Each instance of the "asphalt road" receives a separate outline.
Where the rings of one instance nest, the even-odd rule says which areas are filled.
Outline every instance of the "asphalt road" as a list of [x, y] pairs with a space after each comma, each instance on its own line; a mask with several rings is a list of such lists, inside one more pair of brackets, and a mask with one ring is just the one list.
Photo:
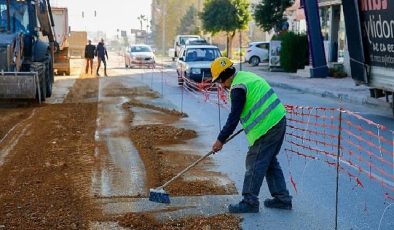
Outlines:
[[[271, 210], [260, 207], [260, 214], [244, 214], [243, 229], [335, 229], [336, 201], [336, 168], [322, 161], [308, 159], [289, 153], [285, 154], [284, 148], [289, 148], [289, 143], [285, 143], [279, 158], [286, 178], [289, 189], [294, 198], [293, 203], [294, 211]], [[208, 101], [201, 93], [187, 90], [177, 85], [176, 73], [172, 68], [162, 70], [129, 70], [130, 74], [160, 93], [170, 106], [187, 113], [189, 121], [196, 124], [201, 151], [209, 151], [211, 145], [215, 139], [228, 114], [228, 105], [219, 108], [215, 102], [215, 95], [210, 95]], [[394, 229], [394, 209], [393, 200], [385, 199], [384, 194], [387, 190], [376, 181], [354, 170], [352, 171], [363, 183], [361, 188], [347, 173], [340, 173], [338, 195], [339, 199], [338, 206], [338, 229]], [[379, 108], [347, 103], [341, 103], [330, 99], [278, 88], [274, 88], [283, 103], [291, 105], [344, 108], [357, 113], [374, 122], [385, 126], [389, 129], [394, 130], [394, 120], [391, 114], [381, 114]], [[213, 157], [216, 162], [216, 170], [225, 173], [236, 185], [239, 192], [242, 188], [244, 169], [244, 160], [247, 149], [246, 139], [243, 134], [226, 145], [222, 151]], [[261, 201], [270, 196], [266, 184], [263, 184], [260, 196]], [[390, 164], [385, 169], [389, 175], [388, 183], [393, 186], [392, 177], [394, 173]], [[389, 162], [393, 162], [389, 153], [386, 158]], [[291, 174], [295, 187], [289, 182]], [[363, 125], [364, 129], [371, 128], [367, 125]], [[335, 160], [327, 157], [323, 159]]]

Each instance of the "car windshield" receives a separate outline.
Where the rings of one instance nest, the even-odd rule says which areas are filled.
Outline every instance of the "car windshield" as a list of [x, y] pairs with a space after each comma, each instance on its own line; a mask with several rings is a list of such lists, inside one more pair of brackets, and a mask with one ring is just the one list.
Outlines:
[[9, 14], [10, 15], [9, 19], [8, 20], [7, 11], [7, 1], [5, 0], [0, 0], [0, 12], [1, 16], [0, 27], [0, 32], [2, 32], [7, 31], [7, 27], [8, 21], [10, 19], [10, 30], [13, 32], [28, 32], [29, 24], [29, 20], [28, 7], [25, 1], [10, 1], [10, 5]]
[[216, 48], [191, 48], [186, 51], [186, 57], [185, 61], [187, 62], [202, 61], [212, 61], [218, 57], [220, 57], [221, 56], [220, 51]]
[[132, 53], [137, 52], [152, 52], [151, 48], [147, 46], [133, 46], [132, 48], [131, 46], [131, 51]]

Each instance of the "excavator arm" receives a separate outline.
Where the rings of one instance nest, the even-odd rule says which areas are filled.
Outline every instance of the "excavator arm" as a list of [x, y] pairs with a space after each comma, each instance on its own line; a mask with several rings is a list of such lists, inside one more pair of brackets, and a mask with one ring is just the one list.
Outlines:
[[53, 42], [53, 44], [56, 40], [55, 39], [53, 28], [54, 23], [53, 18], [50, 2], [49, 0], [36, 0], [36, 12], [40, 25], [40, 29], [43, 35], [48, 37], [49, 42]]

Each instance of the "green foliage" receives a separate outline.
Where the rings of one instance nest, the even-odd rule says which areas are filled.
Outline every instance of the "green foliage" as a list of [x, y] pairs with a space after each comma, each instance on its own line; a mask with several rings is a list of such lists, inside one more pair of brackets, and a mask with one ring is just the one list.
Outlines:
[[[227, 44], [227, 50], [232, 50], [232, 40], [237, 30], [241, 30], [246, 29], [249, 22], [251, 18], [249, 10], [249, 4], [248, 0], [206, 0], [204, 3], [204, 7], [203, 11], [200, 15], [202, 22], [203, 29], [213, 34], [213, 35], [219, 32], [227, 32], [228, 43]], [[231, 58], [231, 51], [226, 55]]]
[[192, 6], [190, 6], [186, 13], [181, 19], [180, 24], [177, 29], [177, 34], [197, 34], [199, 33], [199, 29], [198, 29], [196, 24], [197, 20], [197, 14], [198, 14], [197, 10], [193, 4]]
[[286, 19], [283, 14], [285, 10], [293, 4], [293, 0], [261, 0], [261, 2], [254, 6], [254, 11], [253, 16], [255, 21], [257, 25], [261, 27], [266, 31], [270, 31], [271, 29], [275, 29], [279, 31], [281, 29], [282, 23], [286, 21]]
[[343, 64], [333, 64], [333, 66], [329, 68], [329, 76], [335, 78], [343, 78], [347, 77], [347, 73], [344, 71], [344, 67]]
[[223, 31], [228, 32], [234, 32], [239, 29], [246, 29], [249, 21], [250, 21], [249, 4], [247, 0], [206, 0], [204, 3], [204, 7], [203, 11], [200, 15], [203, 25], [204, 30], [211, 32], [213, 34]]
[[299, 69], [302, 69], [309, 61], [309, 54], [307, 37], [305, 34], [299, 35], [292, 32], [287, 32], [289, 33], [284, 33], [275, 38], [282, 41], [281, 45], [280, 62], [282, 68], [287, 72], [295, 72]]
[[341, 70], [340, 70], [333, 68], [329, 68], [329, 76], [335, 78], [343, 78], [347, 77], [347, 73]]
[[[163, 48], [162, 45], [163, 37], [165, 44], [164, 50], [167, 50], [168, 47], [173, 47], [174, 39], [177, 34], [177, 28], [179, 25], [181, 19], [178, 12], [185, 12], [189, 9], [191, 5], [195, 4], [196, 0], [153, 0], [152, 2], [154, 9], [153, 13], [155, 18], [155, 23], [152, 28], [154, 32], [154, 42], [157, 47]], [[162, 35], [164, 31], [164, 36]]]

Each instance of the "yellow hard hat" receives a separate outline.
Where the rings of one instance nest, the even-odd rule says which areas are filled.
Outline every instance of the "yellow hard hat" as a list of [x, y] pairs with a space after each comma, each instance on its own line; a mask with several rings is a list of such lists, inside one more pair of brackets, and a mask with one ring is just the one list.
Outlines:
[[219, 77], [219, 76], [223, 71], [232, 66], [233, 66], [233, 63], [229, 58], [225, 57], [218, 57], [212, 62], [211, 67], [212, 78], [212, 82], [216, 81]]

